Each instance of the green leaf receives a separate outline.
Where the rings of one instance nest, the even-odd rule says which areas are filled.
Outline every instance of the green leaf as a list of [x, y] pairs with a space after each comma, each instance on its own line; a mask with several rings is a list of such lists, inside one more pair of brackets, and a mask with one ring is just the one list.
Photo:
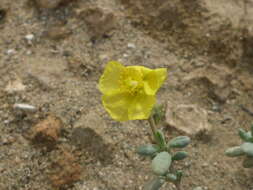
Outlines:
[[226, 155], [230, 157], [234, 157], [244, 155], [245, 154], [241, 147], [240, 146], [236, 146], [234, 147], [228, 148], [225, 152]]
[[253, 158], [251, 157], [245, 157], [245, 158], [243, 162], [243, 167], [246, 168], [252, 168], [253, 166]]
[[172, 139], [169, 143], [169, 147], [174, 148], [183, 148], [187, 146], [190, 142], [190, 138], [186, 136], [179, 136], [177, 137]]
[[161, 152], [159, 153], [158, 153], [152, 161], [152, 169], [155, 174], [159, 175], [163, 175], [167, 173], [171, 164], [172, 160], [172, 159], [171, 155], [167, 152]]
[[163, 179], [159, 178], [156, 178], [154, 179], [149, 182], [144, 186], [144, 190], [159, 190], [165, 182]]
[[163, 132], [161, 130], [157, 130], [155, 136], [156, 141], [157, 141], [160, 148], [163, 149], [166, 147], [166, 142]]
[[146, 156], [152, 156], [159, 151], [159, 147], [156, 145], [150, 144], [146, 144], [148, 145], [143, 145], [139, 147], [138, 146], [137, 152], [139, 155]]
[[244, 143], [240, 146], [243, 152], [249, 156], [253, 157], [253, 143], [249, 143], [248, 142]]
[[251, 126], [251, 136], [253, 136], [253, 123]]
[[177, 180], [177, 176], [175, 174], [169, 173], [166, 175], [166, 179], [172, 182], [178, 181]]
[[177, 160], [177, 161], [185, 159], [188, 155], [188, 153], [184, 151], [178, 151], [180, 152], [176, 152], [172, 157], [172, 160]]
[[152, 116], [154, 120], [155, 124], [159, 124], [160, 122], [164, 120], [165, 116], [164, 105], [155, 105], [152, 111]]
[[252, 136], [250, 132], [246, 132], [245, 130], [241, 129], [240, 128], [238, 133], [241, 139], [247, 142], [251, 142], [252, 140]]

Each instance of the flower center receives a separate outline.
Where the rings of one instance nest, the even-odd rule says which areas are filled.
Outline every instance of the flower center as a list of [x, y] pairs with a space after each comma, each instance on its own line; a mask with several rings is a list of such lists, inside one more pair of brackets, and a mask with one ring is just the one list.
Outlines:
[[131, 79], [128, 83], [128, 86], [133, 89], [135, 89], [138, 85], [138, 81], [132, 80]]
[[130, 95], [135, 95], [140, 92], [143, 87], [142, 75], [137, 71], [133, 70], [128, 70], [122, 74], [120, 78], [120, 88], [122, 92], [126, 92]]

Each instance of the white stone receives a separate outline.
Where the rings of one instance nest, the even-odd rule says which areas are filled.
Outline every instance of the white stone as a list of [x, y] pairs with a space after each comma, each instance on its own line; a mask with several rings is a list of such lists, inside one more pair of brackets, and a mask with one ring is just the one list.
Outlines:
[[128, 43], [127, 46], [129, 48], [135, 49], [136, 48], [135, 44], [131, 43]]
[[29, 41], [32, 41], [34, 39], [34, 35], [33, 34], [29, 34], [25, 36], [25, 39]]
[[15, 49], [8, 49], [6, 52], [7, 55], [11, 55], [16, 53]]
[[12, 93], [22, 91], [24, 91], [26, 87], [27, 86], [23, 85], [22, 81], [19, 79], [15, 79], [17, 80], [11, 81], [9, 82], [5, 89], [6, 92], [8, 93]]
[[37, 110], [36, 107], [28, 104], [24, 104], [20, 103], [22, 104], [14, 104], [13, 108], [19, 110], [21, 110], [31, 112], [35, 112]]

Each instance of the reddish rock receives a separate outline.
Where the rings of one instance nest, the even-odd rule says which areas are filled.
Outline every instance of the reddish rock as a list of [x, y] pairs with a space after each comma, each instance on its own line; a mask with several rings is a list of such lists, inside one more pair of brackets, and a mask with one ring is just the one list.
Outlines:
[[34, 142], [39, 143], [51, 145], [56, 143], [59, 137], [61, 128], [62, 128], [63, 124], [61, 120], [55, 116], [49, 115], [47, 118], [41, 121], [32, 128], [31, 134], [31, 138]]
[[53, 170], [53, 174], [51, 174], [50, 178], [51, 184], [52, 182], [53, 187], [58, 188], [63, 188], [64, 186], [68, 186], [79, 180], [81, 176], [81, 167], [77, 162], [77, 161], [73, 155], [73, 154], [66, 150], [62, 150], [60, 154], [57, 156], [59, 156], [58, 160], [54, 161], [52, 165]]

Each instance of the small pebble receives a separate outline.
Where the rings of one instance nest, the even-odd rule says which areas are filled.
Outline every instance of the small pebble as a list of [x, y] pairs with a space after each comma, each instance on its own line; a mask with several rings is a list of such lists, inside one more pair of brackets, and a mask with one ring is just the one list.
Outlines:
[[15, 52], [15, 49], [10, 49], [6, 51], [6, 54], [9, 55], [15, 54], [16, 50]]
[[31, 55], [32, 53], [32, 51], [28, 50], [26, 53], [26, 55]]
[[17, 110], [21, 110], [31, 112], [35, 112], [37, 110], [36, 107], [28, 104], [14, 104], [13, 108]]
[[136, 48], [135, 44], [131, 43], [128, 43], [127, 46], [129, 48], [135, 49]]
[[29, 34], [25, 36], [25, 39], [28, 41], [32, 41], [34, 39], [34, 35], [33, 34]]
[[25, 36], [25, 40], [26, 39], [28, 44], [31, 45], [32, 45], [32, 41], [34, 40], [34, 35], [33, 34], [29, 34]]

